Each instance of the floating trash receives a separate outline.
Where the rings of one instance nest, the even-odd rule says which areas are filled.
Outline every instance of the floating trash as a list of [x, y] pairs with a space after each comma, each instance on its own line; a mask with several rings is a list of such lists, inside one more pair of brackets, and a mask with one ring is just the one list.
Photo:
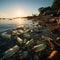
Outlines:
[[37, 52], [35, 53], [43, 51], [46, 47], [46, 44], [41, 44], [37, 45], [32, 48], [32, 52]]
[[52, 38], [44, 36], [41, 36], [42, 39], [47, 40], [52, 40]]
[[24, 36], [24, 37], [28, 39], [32, 36], [28, 33], [26, 33], [22, 35]]
[[7, 32], [4, 32], [1, 34], [2, 38], [9, 39], [10, 41], [11, 37], [11, 34], [7, 34]]
[[19, 34], [17, 30], [12, 30], [12, 35], [18, 35]]
[[24, 43], [28, 42], [27, 41], [27, 39], [24, 39]]
[[19, 33], [22, 34], [25, 32], [22, 30], [18, 30]]
[[[46, 49], [48, 50], [47, 46], [47, 42], [45, 41], [50, 40], [52, 40], [52, 38], [46, 36], [47, 34], [48, 36], [50, 32], [49, 31], [44, 25], [44, 24], [39, 25], [41, 24], [33, 24], [30, 29], [28, 26], [22, 26], [11, 30], [11, 33], [8, 34], [7, 32], [4, 32], [0, 35], [4, 38], [6, 39], [10, 39], [12, 40], [8, 42], [12, 45], [8, 47], [11, 49], [6, 50], [3, 54], [2, 59], [3, 60], [10, 60], [8, 59], [12, 57], [16, 55], [15, 54], [17, 55], [16, 53], [18, 52], [18, 58], [21, 58], [19, 60], [25, 60], [23, 59], [27, 60], [40, 60], [40, 56], [39, 56], [35, 53], [39, 53], [39, 55], [41, 51], [42, 52], [44, 53]], [[11, 46], [12, 48], [10, 48]], [[15, 59], [17, 60], [19, 59]], [[16, 46], [14, 46], [14, 45], [15, 45]], [[19, 48], [20, 48], [20, 49], [19, 50]], [[36, 57], [36, 58], [35, 59], [35, 57]], [[13, 59], [14, 58], [12, 58], [12, 59]], [[28, 58], [29, 58], [30, 59], [28, 59]], [[13, 47], [12, 47], [12, 46], [13, 46]]]
[[34, 42], [34, 40], [32, 39], [28, 41], [25, 43], [25, 48], [27, 48], [33, 46]]
[[23, 43], [23, 40], [19, 37], [17, 37], [17, 41], [21, 44]]
[[1, 58], [3, 59], [1, 60], [8, 59], [19, 51], [19, 48], [16, 44], [15, 46], [9, 49], [3, 53], [5, 55]]

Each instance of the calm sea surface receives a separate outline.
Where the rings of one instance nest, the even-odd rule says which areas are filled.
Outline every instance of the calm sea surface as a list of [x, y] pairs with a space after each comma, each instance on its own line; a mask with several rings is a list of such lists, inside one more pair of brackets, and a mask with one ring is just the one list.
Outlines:
[[33, 24], [32, 20], [22, 19], [12, 19], [14, 20], [4, 19], [5, 20], [1, 19], [0, 22], [0, 32], [2, 32], [10, 29], [17, 28], [19, 26], [23, 25], [27, 25], [31, 26]]

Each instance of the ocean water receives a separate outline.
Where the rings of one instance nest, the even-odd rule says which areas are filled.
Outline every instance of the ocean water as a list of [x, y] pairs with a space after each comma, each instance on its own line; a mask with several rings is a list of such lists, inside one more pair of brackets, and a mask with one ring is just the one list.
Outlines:
[[17, 28], [19, 26], [23, 25], [27, 25], [31, 26], [33, 24], [32, 20], [22, 19], [11, 19], [13, 20], [5, 19], [3, 20], [2, 18], [0, 21], [0, 32], [2, 32], [10, 29]]

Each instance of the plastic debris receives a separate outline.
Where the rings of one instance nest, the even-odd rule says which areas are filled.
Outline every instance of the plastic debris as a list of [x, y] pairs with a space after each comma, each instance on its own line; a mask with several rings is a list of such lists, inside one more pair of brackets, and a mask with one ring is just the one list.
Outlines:
[[8, 59], [19, 51], [19, 48], [16, 44], [15, 46], [11, 48], [4, 52], [4, 57], [3, 55], [2, 60], [4, 59]]

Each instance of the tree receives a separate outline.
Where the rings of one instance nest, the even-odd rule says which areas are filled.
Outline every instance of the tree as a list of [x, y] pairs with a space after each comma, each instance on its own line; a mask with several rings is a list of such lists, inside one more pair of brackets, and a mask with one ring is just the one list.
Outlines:
[[42, 15], [44, 11], [44, 7], [42, 7], [38, 9], [39, 13], [39, 15]]
[[40, 14], [41, 15], [48, 10], [54, 10], [49, 6], [47, 7], [42, 7], [38, 9], [38, 10]]
[[60, 0], [54, 0], [53, 5], [52, 3], [52, 8], [58, 11], [60, 8]]

